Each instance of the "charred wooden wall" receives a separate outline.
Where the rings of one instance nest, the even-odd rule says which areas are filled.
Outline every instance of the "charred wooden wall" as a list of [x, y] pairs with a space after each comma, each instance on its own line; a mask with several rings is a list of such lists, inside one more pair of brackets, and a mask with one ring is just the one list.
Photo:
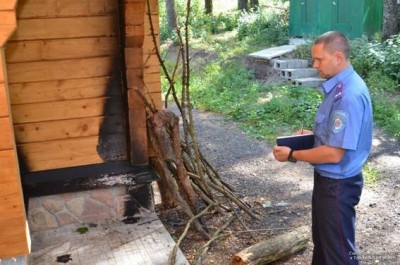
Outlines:
[[[18, 28], [6, 47], [6, 57], [11, 105], [18, 151], [24, 167], [23, 170], [28, 172], [101, 163], [105, 160], [97, 150], [100, 136], [100, 129], [104, 121], [116, 117], [113, 125], [114, 129], [107, 134], [120, 134], [124, 140], [125, 132], [120, 128], [124, 126], [121, 120], [123, 113], [121, 94], [122, 89], [119, 75], [120, 61], [118, 55], [118, 5], [117, 1], [87, 0], [80, 1], [20, 0], [17, 7]], [[105, 105], [113, 102], [114, 106]], [[126, 156], [126, 150], [121, 156]]]
[[158, 0], [150, 0], [150, 6], [143, 0], [18, 0], [0, 0], [0, 191], [0, 258], [22, 255], [29, 253], [29, 233], [27, 229], [20, 175], [20, 167], [23, 174], [102, 164], [111, 161], [128, 161], [133, 165], [148, 164], [148, 147], [144, 106], [134, 89], [139, 89], [161, 109], [160, 67], [155, 53], [146, 12], [150, 12], [158, 35]]

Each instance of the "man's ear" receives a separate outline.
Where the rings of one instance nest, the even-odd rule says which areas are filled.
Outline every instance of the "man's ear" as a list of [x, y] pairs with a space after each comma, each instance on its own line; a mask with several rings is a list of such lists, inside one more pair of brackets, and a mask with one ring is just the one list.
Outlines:
[[336, 51], [334, 55], [335, 55], [335, 59], [337, 64], [339, 65], [343, 63], [345, 60], [346, 62], [346, 59], [344, 53], [340, 51]]

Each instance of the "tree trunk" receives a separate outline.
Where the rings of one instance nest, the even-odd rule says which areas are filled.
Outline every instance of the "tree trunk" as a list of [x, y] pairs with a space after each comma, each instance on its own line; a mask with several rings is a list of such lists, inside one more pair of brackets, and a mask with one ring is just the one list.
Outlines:
[[170, 209], [174, 208], [178, 206], [178, 203], [176, 199], [174, 194], [170, 188], [167, 180], [167, 176], [164, 174], [168, 173], [163, 167], [161, 162], [157, 158], [153, 157], [149, 159], [152, 166], [153, 166], [155, 170], [160, 176], [160, 180], [157, 181], [157, 184], [161, 198], [162, 208], [165, 209]]
[[253, 9], [257, 9], [259, 6], [259, 1], [257, 0], [250, 0], [250, 8]]
[[205, 0], [205, 13], [211, 15], [212, 15], [213, 11], [213, 4], [212, 0]]
[[272, 262], [293, 254], [305, 248], [310, 240], [310, 230], [308, 226], [302, 226], [292, 231], [268, 240], [264, 240], [241, 251], [235, 255], [232, 260], [232, 265], [259, 265], [268, 264]]
[[400, 14], [399, 10], [400, 10], [398, 3], [397, 5], [397, 0], [384, 0], [383, 15], [383, 22], [382, 37], [385, 39], [389, 38], [392, 35], [398, 34], [400, 30], [399, 25], [400, 20], [399, 16]]
[[248, 0], [238, 0], [238, 10], [243, 11], [248, 11]]
[[175, 7], [175, 0], [166, 0], [166, 7], [167, 19], [168, 27], [170, 30], [174, 30], [176, 28], [177, 24], [176, 12]]

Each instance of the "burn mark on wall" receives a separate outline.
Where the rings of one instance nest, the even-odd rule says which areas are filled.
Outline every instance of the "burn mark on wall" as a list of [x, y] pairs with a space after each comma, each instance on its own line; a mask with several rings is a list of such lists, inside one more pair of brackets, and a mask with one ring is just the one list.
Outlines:
[[106, 98], [103, 114], [104, 118], [99, 130], [99, 136], [97, 148], [98, 155], [106, 162], [122, 160], [126, 160], [128, 157], [126, 133], [125, 108], [123, 89], [121, 78], [120, 56], [116, 56], [113, 64], [110, 81], [107, 87]]

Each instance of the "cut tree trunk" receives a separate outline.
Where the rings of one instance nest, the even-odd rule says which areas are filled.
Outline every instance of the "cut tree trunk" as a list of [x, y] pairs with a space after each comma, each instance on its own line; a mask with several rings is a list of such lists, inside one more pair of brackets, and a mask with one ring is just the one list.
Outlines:
[[308, 226], [302, 226], [292, 231], [267, 240], [264, 240], [241, 251], [235, 255], [232, 260], [232, 265], [259, 265], [268, 264], [272, 262], [288, 256], [293, 254], [305, 248], [310, 240], [310, 230]]

